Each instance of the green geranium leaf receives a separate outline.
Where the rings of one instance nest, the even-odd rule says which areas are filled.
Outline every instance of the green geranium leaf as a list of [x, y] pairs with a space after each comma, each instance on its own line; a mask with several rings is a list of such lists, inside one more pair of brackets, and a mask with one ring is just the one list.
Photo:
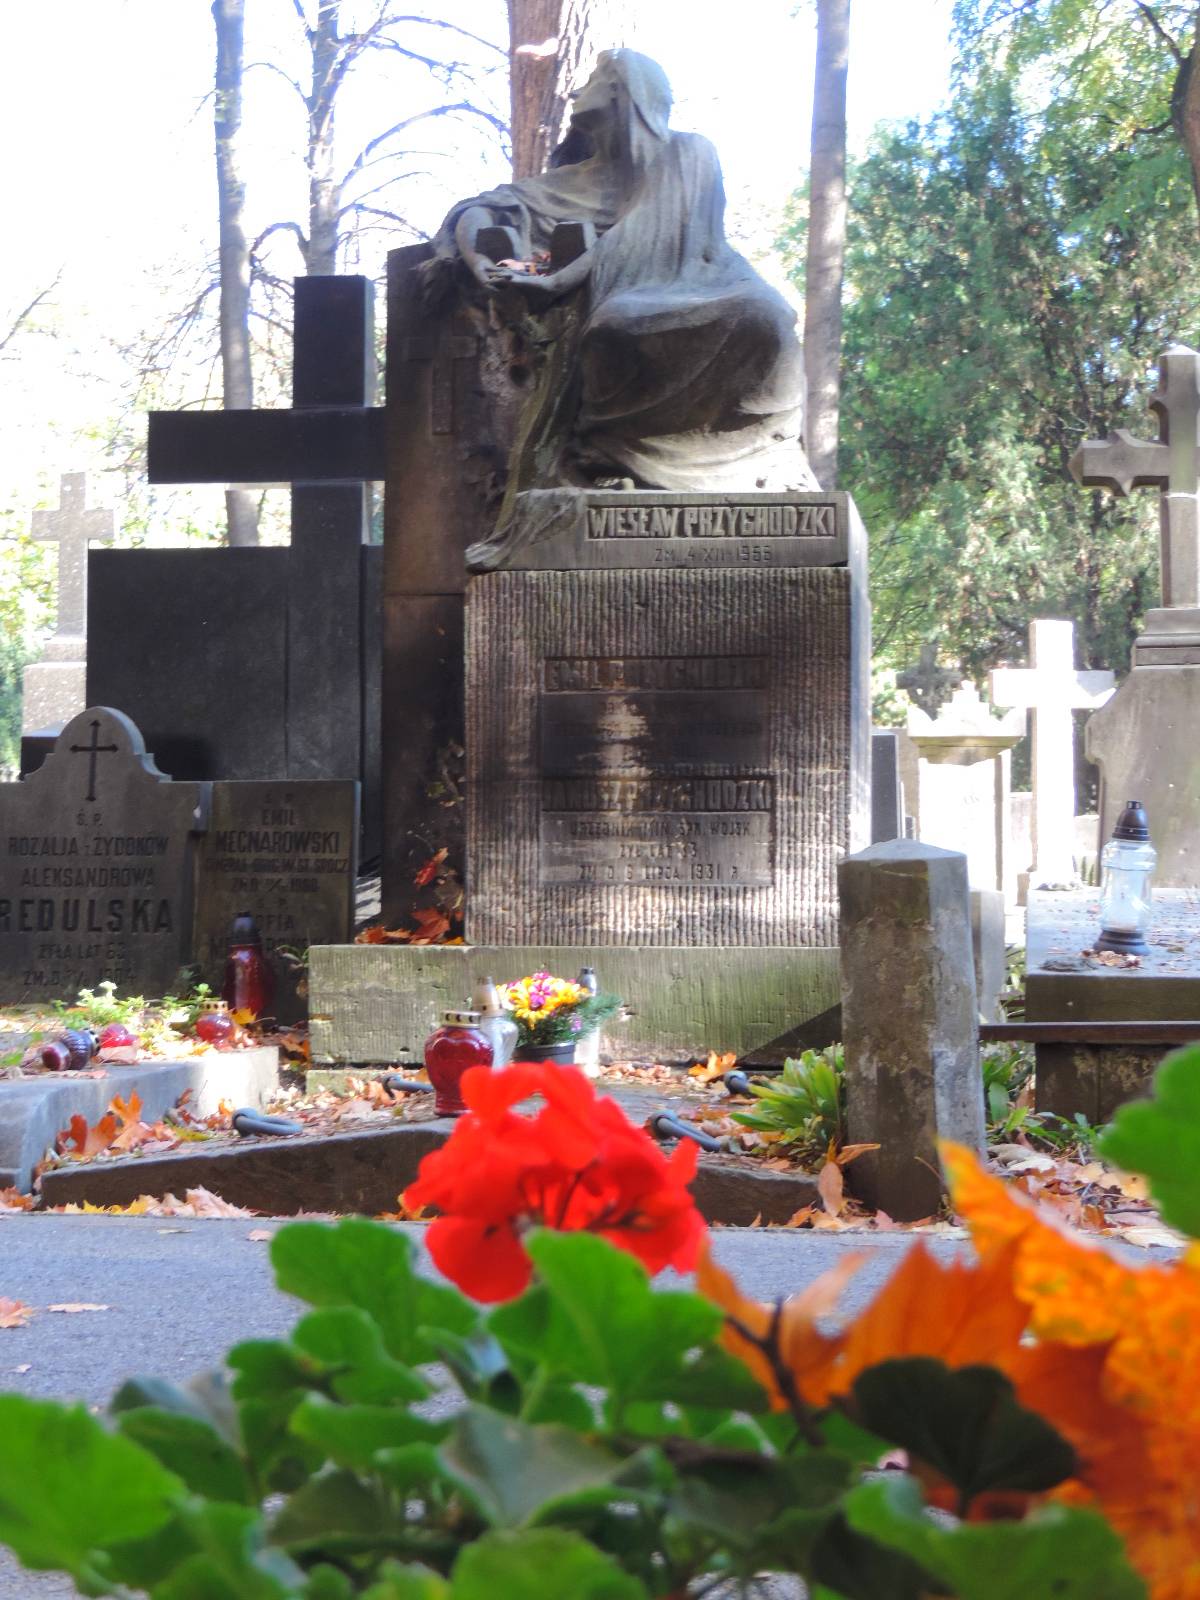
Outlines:
[[450, 1600], [450, 1585], [437, 1574], [421, 1566], [401, 1567], [393, 1563], [384, 1568], [379, 1581], [363, 1594], [362, 1600]]
[[377, 1325], [366, 1312], [347, 1306], [315, 1311], [299, 1321], [293, 1333], [293, 1342], [300, 1352], [322, 1365], [334, 1394], [340, 1399], [368, 1403], [407, 1402], [426, 1398], [431, 1391], [423, 1379], [404, 1364], [391, 1358], [386, 1351]]
[[862, 1372], [852, 1387], [856, 1417], [870, 1432], [904, 1448], [937, 1471], [957, 1488], [965, 1504], [985, 1490], [1041, 1491], [1052, 1487], [1075, 1473], [1076, 1459], [1073, 1450], [1045, 1420], [1017, 1404], [1011, 1382], [994, 1368], [975, 1366], [952, 1370], [933, 1358], [917, 1357], [888, 1361]]
[[626, 1463], [624, 1459], [581, 1438], [577, 1433], [557, 1425], [532, 1425], [473, 1404], [460, 1415], [439, 1454], [446, 1473], [456, 1481], [491, 1524], [501, 1527], [517, 1527], [551, 1513], [557, 1501], [574, 1498], [585, 1492], [603, 1488], [612, 1499], [614, 1479]]
[[451, 1600], [564, 1600], [646, 1600], [646, 1589], [583, 1538], [561, 1529], [529, 1529], [518, 1533], [494, 1532], [467, 1546], [459, 1556], [452, 1573]]
[[444, 1437], [449, 1427], [449, 1422], [435, 1423], [416, 1416], [401, 1408], [369, 1405], [338, 1405], [318, 1396], [309, 1396], [291, 1415], [289, 1425], [291, 1432], [304, 1441], [320, 1447], [337, 1466], [366, 1471], [373, 1467], [376, 1452], [421, 1442], [436, 1443]]
[[133, 1441], [110, 1433], [81, 1406], [64, 1406], [13, 1395], [0, 1395], [0, 1541], [10, 1546], [27, 1567], [69, 1570], [84, 1588], [103, 1582], [103, 1556], [97, 1565], [96, 1554], [124, 1542], [148, 1537], [166, 1524], [186, 1494], [182, 1481]]
[[963, 1600], [1032, 1600], [1051, 1595], [1056, 1600], [1145, 1600], [1146, 1588], [1126, 1562], [1120, 1539], [1097, 1513], [1059, 1506], [1046, 1506], [1019, 1521], [948, 1524], [930, 1517], [914, 1479], [896, 1473], [854, 1489], [846, 1498], [845, 1511], [850, 1527], [882, 1545], [906, 1554]]
[[1200, 1238], [1200, 1044], [1169, 1054], [1154, 1076], [1152, 1099], [1135, 1101], [1120, 1107], [1112, 1126], [1096, 1145], [1101, 1157], [1128, 1172], [1145, 1175], [1164, 1220], [1192, 1238]]
[[247, 1504], [251, 1498], [249, 1478], [241, 1458], [207, 1421], [185, 1413], [152, 1407], [124, 1411], [119, 1420], [120, 1432], [140, 1445], [181, 1478], [189, 1490], [210, 1500]]
[[697, 1446], [694, 1459], [685, 1454], [680, 1462], [678, 1484], [669, 1497], [673, 1516], [718, 1538], [724, 1546], [747, 1557], [742, 1568], [751, 1574], [758, 1565], [781, 1565], [803, 1571], [807, 1549], [855, 1475], [850, 1461], [825, 1450], [786, 1460], [742, 1452], [712, 1451]]
[[225, 1504], [211, 1504], [188, 1512], [184, 1520], [189, 1538], [197, 1547], [169, 1577], [156, 1584], [151, 1591], [153, 1600], [295, 1600], [303, 1591], [303, 1572], [281, 1551], [264, 1548], [261, 1518], [256, 1510]]
[[317, 1307], [355, 1307], [376, 1321], [386, 1350], [396, 1360], [416, 1364], [434, 1360], [437, 1354], [428, 1331], [441, 1329], [467, 1336], [478, 1324], [478, 1311], [457, 1290], [420, 1278], [413, 1269], [413, 1247], [406, 1236], [387, 1225], [359, 1218], [346, 1218], [333, 1225], [307, 1222], [291, 1224], [277, 1231], [269, 1248], [279, 1288]]
[[387, 1530], [388, 1517], [381, 1495], [349, 1471], [336, 1470], [311, 1477], [289, 1499], [274, 1518], [270, 1532], [272, 1542], [298, 1553], [318, 1551], [344, 1543], [373, 1545], [382, 1539]]
[[640, 1262], [596, 1235], [540, 1231], [525, 1241], [541, 1280], [538, 1286], [490, 1314], [489, 1327], [505, 1348], [527, 1360], [541, 1362], [552, 1374], [608, 1390], [617, 1410], [629, 1401], [672, 1401], [678, 1404], [753, 1411], [765, 1409], [766, 1398], [745, 1367], [715, 1346], [723, 1315], [716, 1306], [694, 1294], [654, 1291]]
[[305, 1600], [354, 1600], [356, 1591], [349, 1578], [339, 1569], [326, 1565], [321, 1565], [309, 1572], [303, 1594]]

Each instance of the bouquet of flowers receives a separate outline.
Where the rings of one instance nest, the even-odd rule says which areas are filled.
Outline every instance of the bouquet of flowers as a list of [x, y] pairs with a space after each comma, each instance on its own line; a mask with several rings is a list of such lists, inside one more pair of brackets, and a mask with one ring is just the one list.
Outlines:
[[498, 987], [500, 1001], [518, 1027], [517, 1051], [527, 1047], [543, 1047], [570, 1042], [602, 1026], [620, 1009], [622, 1002], [618, 997], [603, 993], [592, 994], [581, 984], [541, 971]]

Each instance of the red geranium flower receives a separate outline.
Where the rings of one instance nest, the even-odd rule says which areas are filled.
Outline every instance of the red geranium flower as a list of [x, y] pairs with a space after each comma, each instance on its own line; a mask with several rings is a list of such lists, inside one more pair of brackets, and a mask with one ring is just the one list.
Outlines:
[[[535, 1226], [597, 1233], [637, 1256], [652, 1274], [670, 1265], [684, 1272], [694, 1267], [706, 1230], [688, 1187], [696, 1172], [697, 1146], [681, 1143], [669, 1159], [643, 1131], [631, 1124], [614, 1100], [597, 1098], [589, 1081], [578, 1069], [548, 1064], [517, 1064], [501, 1071], [475, 1067], [463, 1075], [461, 1090], [468, 1108], [445, 1145], [422, 1160], [418, 1176], [402, 1197], [408, 1207], [432, 1206], [442, 1213], [430, 1226], [428, 1241], [432, 1259], [444, 1274], [478, 1301], [493, 1302], [510, 1299], [527, 1288], [533, 1267], [521, 1240]], [[520, 1116], [511, 1108], [535, 1093], [546, 1102], [536, 1116]]]

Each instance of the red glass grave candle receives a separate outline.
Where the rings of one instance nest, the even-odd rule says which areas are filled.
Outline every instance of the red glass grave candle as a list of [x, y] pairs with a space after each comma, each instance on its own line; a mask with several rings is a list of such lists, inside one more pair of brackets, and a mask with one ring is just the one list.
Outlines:
[[232, 1013], [247, 1012], [254, 1019], [271, 1013], [274, 996], [274, 981], [270, 964], [264, 953], [261, 936], [252, 915], [242, 911], [234, 920], [229, 941], [222, 993]]
[[195, 1024], [194, 1030], [198, 1038], [217, 1047], [225, 1044], [232, 1038], [236, 1026], [225, 1001], [212, 999], [203, 1002], [202, 1010]]
[[471, 1067], [492, 1065], [493, 1054], [490, 1042], [478, 1027], [480, 1016], [477, 1011], [456, 1010], [443, 1013], [442, 1024], [424, 1043], [424, 1062], [435, 1091], [435, 1109], [438, 1115], [459, 1116], [467, 1109], [461, 1097], [460, 1085], [463, 1074]]

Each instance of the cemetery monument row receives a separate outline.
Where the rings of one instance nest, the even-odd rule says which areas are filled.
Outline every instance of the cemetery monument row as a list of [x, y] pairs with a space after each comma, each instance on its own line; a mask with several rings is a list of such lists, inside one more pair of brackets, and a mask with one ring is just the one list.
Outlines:
[[[406, 382], [406, 412], [392, 406], [398, 378], [391, 362], [385, 642], [409, 626], [400, 658], [412, 663], [414, 626], [455, 639], [454, 578], [434, 597], [421, 555], [437, 537], [466, 585], [465, 738], [449, 704], [440, 737], [466, 746], [467, 936], [472, 943], [836, 945], [838, 860], [869, 838], [868, 618], [863, 531], [849, 496], [818, 490], [801, 447], [803, 361], [791, 308], [726, 241], [720, 165], [708, 140], [669, 128], [670, 86], [656, 63], [624, 49], [605, 53], [574, 105], [571, 127], [547, 174], [505, 185], [454, 206], [430, 250], [394, 253], [388, 354], [423, 362], [425, 388]], [[388, 803], [385, 916], [423, 826], [411, 733], [412, 679], [385, 683], [385, 768], [394, 780]], [[463, 494], [463, 461], [482, 459], [511, 439], [504, 494]], [[494, 393], [499, 347], [526, 382], [520, 415], [480, 403]], [[486, 302], [508, 331], [502, 346], [474, 313]], [[445, 494], [434, 519], [428, 496], [440, 477]], [[425, 345], [414, 338], [418, 305], [425, 316]]]

